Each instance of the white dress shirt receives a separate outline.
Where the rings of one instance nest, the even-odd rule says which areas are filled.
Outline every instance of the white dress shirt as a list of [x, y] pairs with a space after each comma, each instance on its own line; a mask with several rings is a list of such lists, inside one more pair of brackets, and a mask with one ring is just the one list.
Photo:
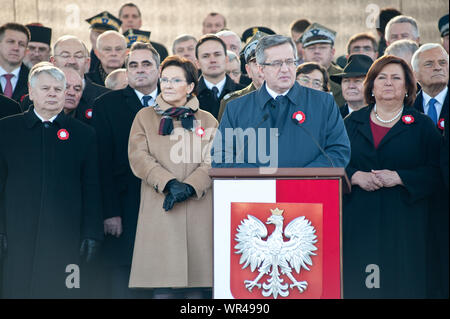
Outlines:
[[[436, 112], [438, 116], [438, 120], [443, 107], [448, 90], [448, 89], [447, 85], [439, 94], [434, 97], [435, 98], [437, 102], [435, 104]], [[429, 105], [429, 101], [433, 98], [430, 96], [422, 90], [424, 114], [428, 114]]]
[[[152, 98], [149, 102], [148, 106], [154, 106], [155, 104], [158, 91], [157, 87], [154, 91], [149, 94]], [[144, 96], [146, 95], [135, 89], [134, 90], [135, 92], [142, 105], [144, 104], [143, 97]]]
[[2, 88], [3, 93], [4, 92], [6, 84], [6, 78], [2, 75], [9, 74], [13, 74], [13, 76], [11, 79], [12, 89], [13, 93], [18, 82], [19, 74], [21, 66], [15, 69], [10, 73], [6, 72], [0, 65], [0, 80]]
[[224, 77], [224, 79], [218, 83], [216, 84], [214, 84], [208, 81], [204, 78], [203, 77], [205, 84], [209, 90], [212, 90], [212, 87], [217, 87], [218, 91], [218, 96], [219, 98], [224, 88], [226, 81], [226, 77]]

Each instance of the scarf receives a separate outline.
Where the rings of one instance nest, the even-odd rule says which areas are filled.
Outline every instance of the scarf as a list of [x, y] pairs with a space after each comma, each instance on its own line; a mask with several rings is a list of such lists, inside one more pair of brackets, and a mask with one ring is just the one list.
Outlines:
[[170, 135], [173, 130], [173, 118], [178, 119], [176, 120], [181, 120], [182, 127], [187, 130], [193, 130], [193, 123], [195, 119], [194, 113], [198, 110], [193, 110], [187, 107], [172, 107], [164, 111], [160, 107], [157, 103], [154, 107], [155, 112], [160, 115], [161, 115], [161, 119], [159, 129], [159, 135]]

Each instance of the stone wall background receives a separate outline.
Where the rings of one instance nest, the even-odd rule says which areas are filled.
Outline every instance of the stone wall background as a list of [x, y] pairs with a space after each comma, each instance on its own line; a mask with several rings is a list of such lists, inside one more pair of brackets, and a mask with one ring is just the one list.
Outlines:
[[[353, 33], [368, 31], [376, 34], [371, 18], [376, 15], [377, 8], [394, 7], [398, 9], [404, 14], [413, 16], [418, 20], [422, 43], [440, 41], [437, 25], [438, 19], [450, 10], [448, 0], [298, 0], [245, 0], [172, 0], [168, 1], [146, 0], [131, 0], [141, 9], [143, 16], [143, 29], [152, 31], [151, 40], [165, 44], [171, 54], [172, 41], [180, 34], [187, 33], [199, 37], [201, 33], [201, 24], [207, 13], [214, 11], [222, 13], [227, 19], [227, 27], [240, 35], [246, 28], [257, 25], [262, 25], [272, 28], [275, 32], [290, 36], [289, 26], [292, 21], [301, 18], [307, 18], [311, 21], [323, 24], [337, 31], [336, 48], [336, 55], [344, 54], [346, 50], [346, 42]], [[128, 0], [22, 0], [0, 0], [0, 24], [13, 21], [21, 23], [40, 22], [53, 29], [53, 41], [63, 34], [72, 34], [78, 36], [90, 47], [89, 34], [89, 26], [84, 20], [106, 9], [117, 16], [119, 7]]]

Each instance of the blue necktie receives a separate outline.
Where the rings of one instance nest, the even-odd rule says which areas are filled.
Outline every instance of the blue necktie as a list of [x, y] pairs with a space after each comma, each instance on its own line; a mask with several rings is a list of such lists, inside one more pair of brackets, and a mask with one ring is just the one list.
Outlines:
[[437, 125], [437, 113], [436, 109], [435, 104], [437, 101], [436, 99], [432, 98], [429, 102], [429, 106], [428, 110], [427, 115], [431, 118], [435, 125]]
[[145, 107], [149, 106], [149, 103], [148, 102], [153, 98], [150, 96], [146, 95], [142, 97], [143, 102], [143, 106]]
[[213, 86], [212, 89], [213, 94], [215, 99], [218, 100], [219, 98], [219, 91], [217, 87]]

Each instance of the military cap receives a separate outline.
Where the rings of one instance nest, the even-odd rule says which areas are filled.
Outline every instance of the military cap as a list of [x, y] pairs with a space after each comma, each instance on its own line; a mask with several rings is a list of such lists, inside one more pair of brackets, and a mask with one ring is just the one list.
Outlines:
[[241, 38], [242, 40], [242, 42], [247, 43], [247, 40], [256, 34], [258, 31], [266, 33], [266, 35], [270, 35], [275, 34], [275, 32], [269, 28], [261, 26], [257, 26], [246, 29], [243, 33]]
[[314, 23], [308, 27], [305, 31], [301, 38], [302, 43], [304, 48], [309, 46], [320, 43], [325, 43], [334, 45], [334, 43], [336, 36], [336, 32], [318, 23]]
[[244, 58], [245, 62], [248, 63], [250, 59], [251, 58], [255, 56], [256, 47], [260, 39], [269, 34], [259, 31], [257, 31], [249, 40], [241, 52], [241, 54]]
[[30, 42], [38, 42], [46, 44], [50, 46], [51, 42], [52, 29], [41, 25], [33, 24], [29, 24], [25, 26], [29, 29], [31, 36]]
[[123, 34], [125, 37], [127, 42], [127, 46], [129, 49], [134, 42], [139, 42], [150, 43], [150, 36], [151, 32], [149, 31], [144, 31], [136, 29], [129, 29]]
[[449, 34], [449, 14], [447, 14], [440, 18], [440, 19], [438, 23], [439, 30], [441, 35], [441, 37], [443, 37]]
[[84, 20], [90, 24], [92, 29], [95, 29], [103, 31], [111, 30], [118, 31], [122, 23], [119, 18], [116, 17], [107, 11], [104, 11], [92, 17]]

